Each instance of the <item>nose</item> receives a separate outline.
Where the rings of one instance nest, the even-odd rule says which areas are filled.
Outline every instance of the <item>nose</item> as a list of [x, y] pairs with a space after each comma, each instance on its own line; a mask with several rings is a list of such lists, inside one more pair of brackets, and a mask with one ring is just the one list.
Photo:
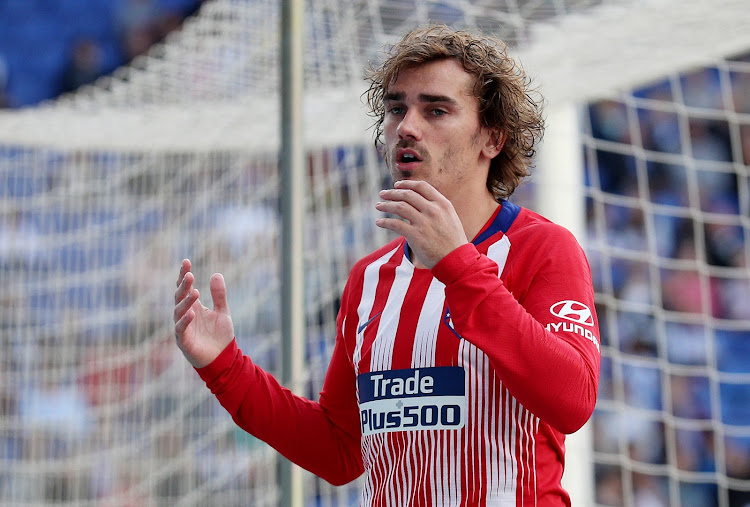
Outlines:
[[397, 127], [397, 132], [399, 139], [405, 139], [410, 138], [418, 141], [421, 137], [421, 128], [418, 113], [413, 109], [409, 109], [404, 115]]

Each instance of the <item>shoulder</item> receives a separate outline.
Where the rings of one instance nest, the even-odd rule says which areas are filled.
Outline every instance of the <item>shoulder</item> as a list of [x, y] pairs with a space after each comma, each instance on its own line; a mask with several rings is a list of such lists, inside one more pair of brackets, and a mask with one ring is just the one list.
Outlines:
[[547, 266], [556, 266], [564, 271], [573, 266], [588, 266], [588, 262], [585, 252], [573, 233], [566, 228], [554, 222], [531, 210], [524, 208], [512, 226], [507, 233], [510, 243], [509, 262], [521, 262], [526, 266], [534, 265], [538, 267]]
[[580, 247], [573, 233], [566, 228], [527, 208], [522, 208], [517, 218], [509, 230], [507, 234], [512, 243], [516, 240], [520, 240], [524, 243], [532, 243], [537, 245], [552, 244], [561, 244]]
[[[528, 298], [533, 289], [535, 299], [542, 293], [542, 300], [548, 305], [566, 298], [583, 302], [585, 293], [587, 302], [593, 298], [590, 266], [585, 252], [571, 231], [530, 210], [524, 209], [507, 233], [510, 245], [504, 279], [523, 305], [531, 304]], [[569, 297], [564, 295], [576, 294]]]

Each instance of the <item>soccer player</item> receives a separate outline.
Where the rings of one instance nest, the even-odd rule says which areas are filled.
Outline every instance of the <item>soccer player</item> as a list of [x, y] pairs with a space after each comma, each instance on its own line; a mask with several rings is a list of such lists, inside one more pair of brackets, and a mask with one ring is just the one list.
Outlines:
[[401, 236], [360, 260], [352, 269], [341, 299], [335, 347], [318, 403], [291, 393], [238, 349], [227, 303], [225, 282], [219, 273], [209, 280], [214, 310], [202, 306], [188, 259], [182, 262], [175, 295], [175, 328], [178, 346], [238, 425], [275, 448], [290, 460], [334, 484], [344, 484], [365, 473], [361, 505], [395, 506], [521, 505], [554, 506], [571, 504], [561, 484], [564, 461], [564, 435], [578, 430], [592, 414], [596, 400], [600, 363], [599, 337], [589, 265], [581, 248], [568, 230], [506, 200], [529, 172], [530, 161], [543, 130], [540, 101], [535, 100], [525, 73], [507, 54], [502, 41], [432, 25], [411, 32], [391, 48], [384, 62], [369, 73], [368, 103], [376, 117], [376, 143], [381, 149], [395, 185], [380, 192], [378, 225]]

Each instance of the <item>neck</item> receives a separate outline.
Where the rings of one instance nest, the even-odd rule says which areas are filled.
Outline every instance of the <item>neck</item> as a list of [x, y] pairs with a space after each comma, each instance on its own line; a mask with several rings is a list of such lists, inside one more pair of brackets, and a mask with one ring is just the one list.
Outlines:
[[457, 202], [452, 202], [453, 205], [463, 226], [467, 238], [470, 242], [474, 239], [497, 209], [499, 204], [488, 190], [480, 196], [472, 198], [464, 198]]

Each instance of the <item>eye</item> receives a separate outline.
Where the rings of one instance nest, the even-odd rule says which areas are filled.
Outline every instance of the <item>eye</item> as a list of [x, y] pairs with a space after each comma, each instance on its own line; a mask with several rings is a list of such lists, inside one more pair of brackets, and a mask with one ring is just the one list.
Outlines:
[[441, 109], [434, 109], [431, 111], [434, 116], [442, 116], [446, 114], [446, 111]]
[[387, 109], [387, 113], [394, 115], [400, 115], [404, 113], [404, 109], [402, 107], [398, 106], [392, 106]]

